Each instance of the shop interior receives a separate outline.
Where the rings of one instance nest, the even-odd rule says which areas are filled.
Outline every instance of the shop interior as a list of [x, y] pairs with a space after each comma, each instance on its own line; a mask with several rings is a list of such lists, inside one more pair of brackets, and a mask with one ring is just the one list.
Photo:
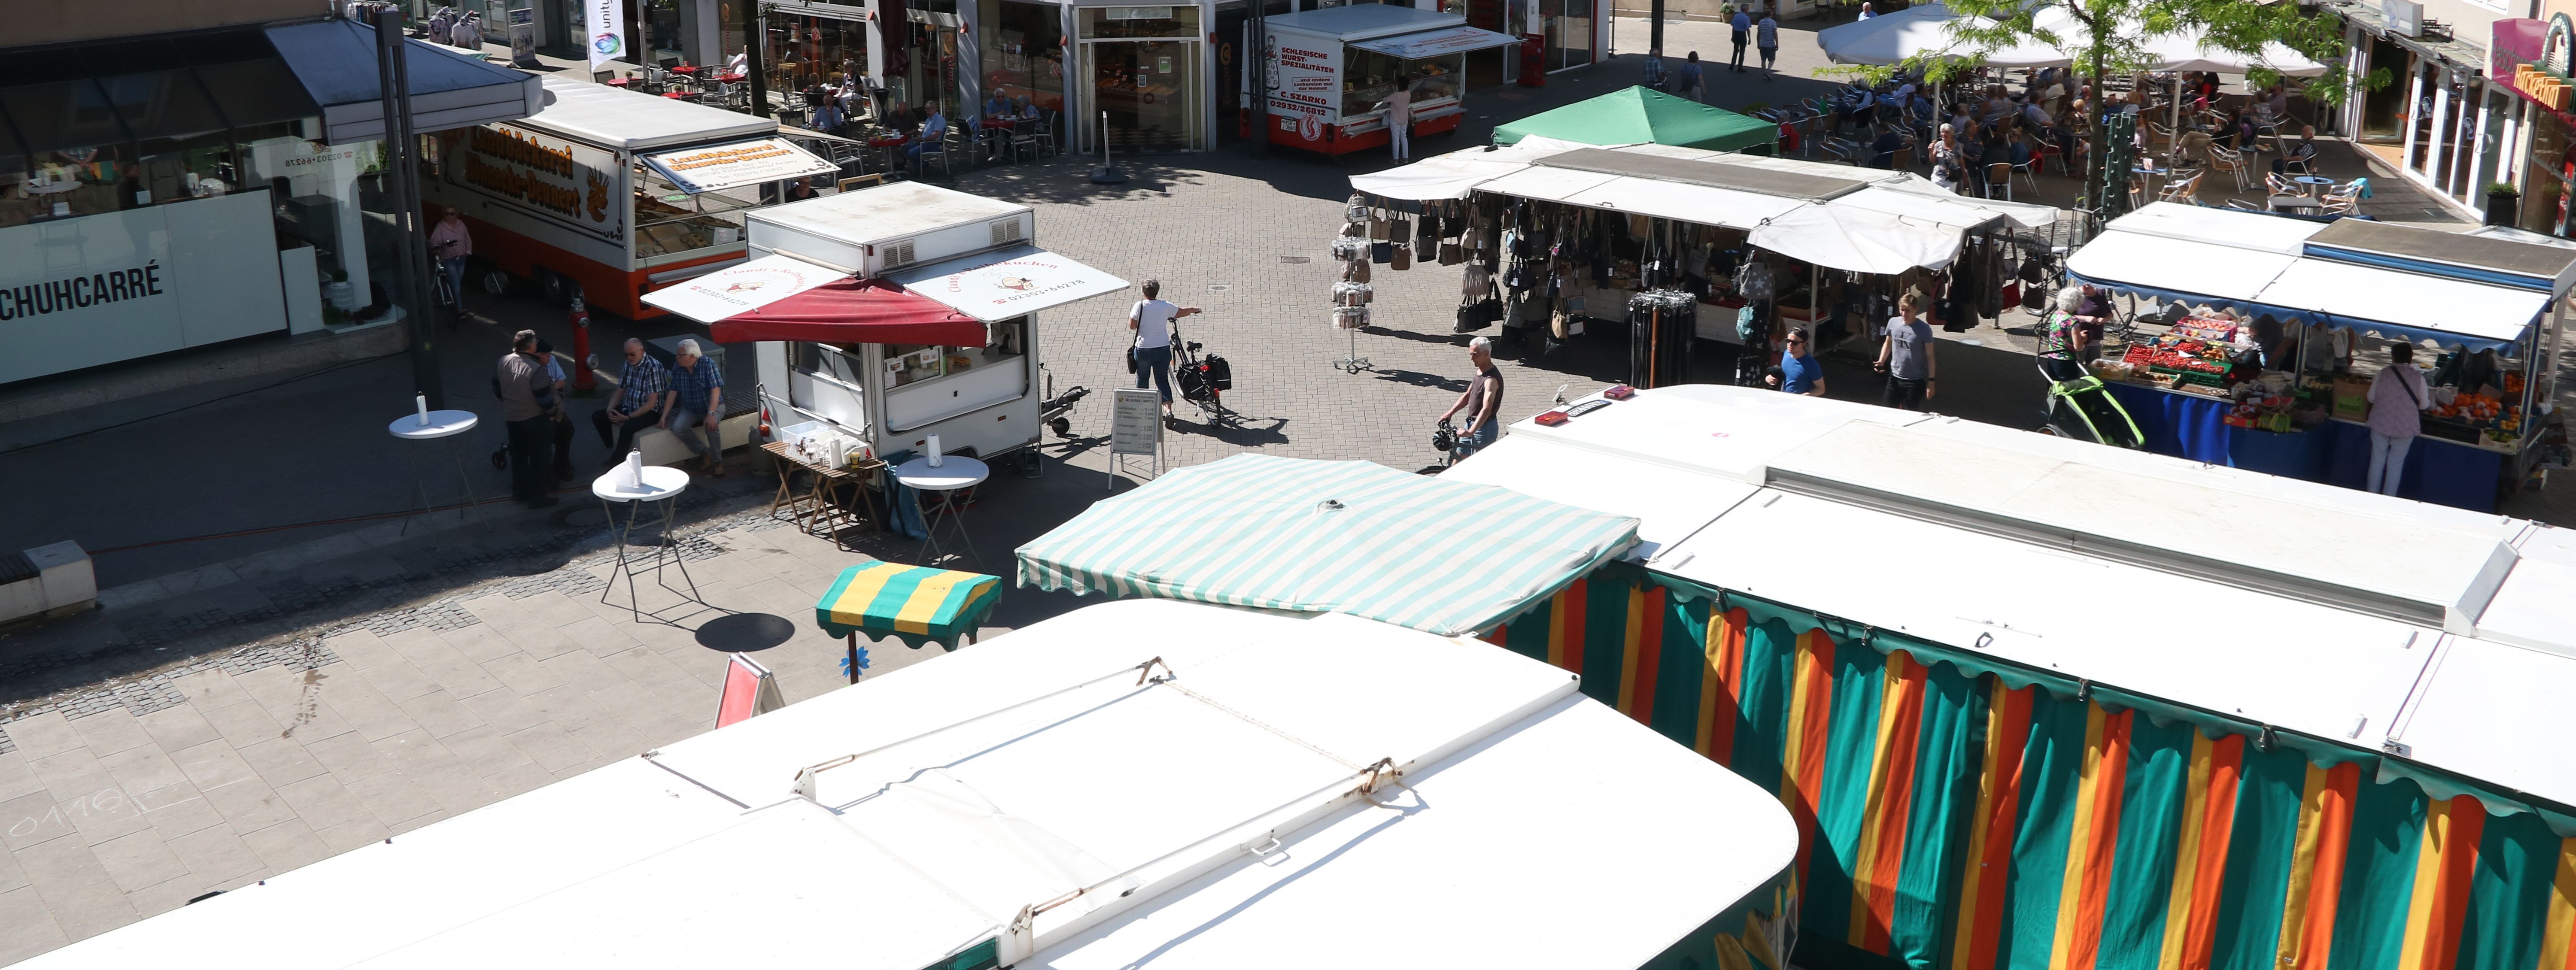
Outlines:
[[982, 26], [978, 28], [985, 97], [998, 95], [1059, 115], [1064, 111], [1064, 40], [1059, 8], [1054, 5], [1003, 0], [982, 0]]
[[828, 17], [806, 16], [773, 9], [766, 12], [766, 30], [761, 62], [768, 73], [766, 83], [770, 91], [801, 91], [819, 84], [836, 84], [851, 76], [865, 77], [869, 66], [866, 23]]
[[[1107, 114], [1106, 142], [1113, 151], [1125, 153], [1189, 152], [1205, 147], [1201, 105], [1207, 94], [1200, 79], [1200, 9], [1194, 6], [1164, 7], [1085, 7], [1077, 10], [1082, 75], [1091, 78], [1096, 110]], [[1085, 145], [1099, 145], [1103, 134], [1099, 117], [1084, 118]]]

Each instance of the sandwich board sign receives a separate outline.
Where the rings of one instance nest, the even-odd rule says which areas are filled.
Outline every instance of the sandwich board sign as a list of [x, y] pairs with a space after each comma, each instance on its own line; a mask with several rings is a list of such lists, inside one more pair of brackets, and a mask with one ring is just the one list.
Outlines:
[[1159, 477], [1161, 470], [1159, 444], [1162, 428], [1159, 393], [1151, 389], [1121, 389], [1113, 389], [1113, 420], [1109, 453], [1112, 460], [1105, 487], [1113, 488], [1117, 473], [1127, 466], [1128, 456], [1152, 456], [1152, 475]]

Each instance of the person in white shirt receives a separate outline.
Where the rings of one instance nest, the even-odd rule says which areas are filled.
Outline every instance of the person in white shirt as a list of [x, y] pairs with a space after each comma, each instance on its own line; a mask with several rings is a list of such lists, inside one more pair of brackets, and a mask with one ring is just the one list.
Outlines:
[[1131, 308], [1129, 324], [1134, 336], [1130, 352], [1138, 390], [1147, 387], [1148, 375], [1159, 394], [1164, 415], [1168, 418], [1172, 412], [1172, 393], [1170, 385], [1170, 366], [1173, 358], [1171, 323], [1175, 319], [1202, 312], [1198, 307], [1181, 307], [1159, 299], [1160, 285], [1158, 280], [1149, 278], [1140, 285], [1144, 298]]
[[1395, 161], [1401, 162], [1409, 158], [1409, 138], [1412, 108], [1411, 76], [1400, 74], [1396, 79], [1392, 90], [1383, 103], [1385, 110], [1385, 123], [1389, 134], [1391, 155]]

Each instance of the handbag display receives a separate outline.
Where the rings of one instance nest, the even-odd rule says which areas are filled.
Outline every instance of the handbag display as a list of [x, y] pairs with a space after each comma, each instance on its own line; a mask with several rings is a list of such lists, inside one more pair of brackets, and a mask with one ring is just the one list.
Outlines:
[[1504, 313], [1503, 303], [1498, 292], [1489, 290], [1483, 298], [1464, 303], [1457, 310], [1454, 331], [1461, 333], [1482, 329], [1503, 319]]
[[1411, 265], [1412, 250], [1408, 247], [1393, 247], [1389, 264], [1391, 269], [1399, 271], [1404, 271], [1409, 269]]
[[1391, 243], [1382, 241], [1371, 243], [1369, 261], [1376, 264], [1389, 264], [1393, 259], [1395, 250]]
[[1372, 213], [1368, 223], [1368, 238], [1374, 241], [1382, 242], [1389, 240], [1390, 222], [1386, 217]]
[[1440, 244], [1438, 248], [1438, 264], [1444, 266], [1460, 265], [1467, 261], [1467, 249], [1459, 243], [1445, 243]]
[[1344, 282], [1369, 284], [1371, 275], [1371, 263], [1364, 259], [1346, 261], [1341, 275]]

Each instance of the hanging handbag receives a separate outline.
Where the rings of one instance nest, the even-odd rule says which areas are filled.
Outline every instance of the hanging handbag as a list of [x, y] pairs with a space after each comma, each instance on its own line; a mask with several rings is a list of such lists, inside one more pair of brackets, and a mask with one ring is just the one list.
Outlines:
[[1503, 319], [1504, 309], [1499, 293], [1491, 290], [1482, 298], [1462, 304], [1457, 311], [1454, 331], [1462, 333], [1481, 329]]
[[1382, 242], [1389, 240], [1390, 224], [1389, 219], [1383, 215], [1372, 212], [1368, 225], [1369, 231], [1368, 238], [1374, 241]]
[[1438, 264], [1444, 266], [1460, 265], [1467, 261], [1467, 250], [1462, 244], [1451, 242], [1444, 242], [1438, 246]]
[[1371, 275], [1371, 263], [1363, 258], [1345, 263], [1342, 277], [1345, 282], [1360, 283], [1369, 283]]
[[1389, 234], [1383, 238], [1400, 246], [1409, 246], [1414, 238], [1412, 230], [1412, 221], [1405, 218], [1397, 217], [1390, 220]]
[[1418, 221], [1413, 241], [1418, 254], [1435, 254], [1441, 235], [1441, 228], [1439, 216], [1426, 212]]
[[1370, 250], [1370, 262], [1377, 264], [1389, 264], [1393, 258], [1394, 248], [1391, 243], [1383, 241], [1371, 243]]
[[1408, 247], [1393, 247], [1389, 265], [1392, 270], [1403, 271], [1410, 269], [1411, 264], [1412, 250]]

